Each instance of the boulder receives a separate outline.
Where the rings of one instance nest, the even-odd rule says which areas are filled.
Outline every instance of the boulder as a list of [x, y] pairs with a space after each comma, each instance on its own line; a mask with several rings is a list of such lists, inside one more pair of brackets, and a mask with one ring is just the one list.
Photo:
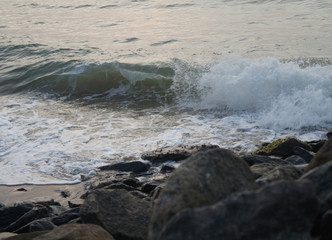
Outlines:
[[143, 153], [141, 157], [142, 159], [151, 161], [153, 163], [160, 163], [170, 161], [181, 161], [198, 152], [213, 149], [219, 148], [219, 146], [215, 145], [208, 145], [202, 144], [204, 145], [192, 146], [170, 147], [168, 147], [147, 152]]
[[42, 231], [51, 230], [55, 228], [56, 227], [51, 221], [44, 219], [39, 219], [41, 220], [36, 220], [29, 223], [16, 231], [14, 232], [19, 233], [25, 233], [38, 231]]
[[104, 166], [98, 168], [102, 171], [111, 170], [127, 172], [131, 172], [136, 173], [145, 172], [149, 170], [150, 166], [149, 164], [141, 161], [133, 161], [129, 162], [122, 162]]
[[330, 138], [324, 145], [316, 154], [315, 157], [311, 160], [309, 164], [305, 170], [305, 172], [307, 172], [330, 161], [332, 161], [332, 138]]
[[181, 212], [172, 218], [164, 229], [159, 240], [183, 239], [200, 240], [220, 239], [227, 240], [243, 240], [247, 239], [264, 240], [286, 239], [297, 240], [311, 240], [310, 231], [313, 220], [316, 214], [317, 206], [314, 189], [310, 181], [306, 181], [290, 182], [283, 181], [266, 186], [256, 191], [239, 193], [232, 196], [211, 206], [194, 209], [187, 209]]
[[260, 185], [264, 185], [267, 183], [268, 183], [280, 180], [295, 180], [301, 177], [302, 173], [299, 169], [296, 168], [292, 165], [281, 165], [283, 166], [278, 166], [269, 171], [268, 171], [265, 173], [259, 178], [255, 181]]
[[11, 224], [17, 220], [22, 216], [28, 212], [33, 208], [33, 204], [19, 204], [21, 205], [17, 205], [9, 207], [5, 207], [0, 208], [0, 232], [1, 232]]
[[215, 203], [235, 192], [255, 189], [257, 186], [255, 182], [254, 177], [245, 161], [230, 151], [225, 149], [215, 149], [198, 153], [190, 157], [170, 175], [159, 195], [155, 202], [149, 230], [149, 239], [158, 239], [161, 232], [165, 224], [176, 214], [186, 208], [195, 208], [210, 205]]
[[18, 219], [5, 228], [4, 231], [10, 232], [14, 232], [16, 231], [35, 220], [40, 219], [51, 216], [51, 214], [48, 208], [44, 206], [40, 205], [36, 205], [29, 211], [23, 215]]
[[284, 139], [279, 139], [253, 152], [253, 154], [263, 155], [268, 156], [272, 155], [274, 156], [278, 156], [284, 158], [294, 155], [294, 147], [301, 147], [307, 150], [311, 150], [311, 149], [310, 145], [299, 140], [295, 138], [286, 138]]
[[293, 149], [295, 155], [300, 156], [302, 158], [308, 163], [312, 160], [315, 155], [314, 153], [305, 149], [301, 147], [295, 146]]
[[137, 198], [125, 190], [106, 190], [101, 189], [91, 192], [81, 207], [80, 212], [81, 218], [84, 223], [91, 223], [99, 225], [106, 229], [109, 233], [117, 239], [146, 239], [147, 235], [148, 225], [150, 220], [151, 210], [151, 203], [147, 201]]
[[297, 155], [293, 155], [291, 156], [286, 158], [285, 161], [286, 162], [293, 165], [298, 165], [307, 164], [307, 161], [306, 161], [301, 157]]
[[314, 141], [311, 141], [307, 142], [311, 147], [313, 152], [316, 153], [320, 150], [321, 147], [325, 144], [326, 140], [318, 140]]
[[173, 172], [175, 169], [176, 168], [170, 165], [165, 164], [165, 165], [162, 166], [160, 172], [164, 174]]
[[273, 157], [265, 156], [253, 154], [248, 154], [250, 155], [245, 155], [241, 157], [247, 162], [249, 166], [251, 166], [259, 164], [264, 164], [267, 166], [277, 166], [287, 164], [289, 164], [283, 160], [284, 159]]
[[79, 214], [80, 209], [78, 208], [74, 208], [67, 211], [63, 212], [58, 216], [52, 218], [52, 223], [58, 226], [61, 225], [65, 224], [69, 222], [74, 219], [79, 218], [80, 215]]
[[8, 238], [8, 240], [65, 240], [63, 239], [70, 240], [114, 240], [114, 238], [105, 230], [101, 227], [97, 225], [89, 224], [66, 224], [56, 228], [51, 231], [33, 232], [34, 233], [21, 234]]
[[319, 207], [319, 214], [320, 216], [324, 214], [327, 210], [332, 209], [332, 161], [329, 162], [319, 167], [315, 168], [308, 172], [303, 175], [300, 179], [306, 179], [311, 180], [315, 188], [317, 197], [320, 204]]

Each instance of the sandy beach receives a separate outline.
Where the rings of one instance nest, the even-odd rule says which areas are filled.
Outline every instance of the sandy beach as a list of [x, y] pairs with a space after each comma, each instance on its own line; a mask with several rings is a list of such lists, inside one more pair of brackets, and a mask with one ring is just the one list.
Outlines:
[[16, 203], [29, 202], [48, 201], [52, 199], [57, 202], [64, 206], [68, 206], [68, 201], [73, 202], [71, 203], [80, 204], [83, 200], [79, 198], [84, 192], [84, 183], [78, 183], [80, 184], [64, 185], [26, 185], [8, 186], [0, 185], [0, 203], [1, 203], [7, 206], [10, 206]]

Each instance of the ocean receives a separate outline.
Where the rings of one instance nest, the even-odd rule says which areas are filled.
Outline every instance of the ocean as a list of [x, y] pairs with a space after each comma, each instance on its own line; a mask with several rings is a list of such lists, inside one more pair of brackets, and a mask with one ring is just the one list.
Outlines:
[[205, 144], [215, 144], [239, 153], [252, 151], [261, 144], [281, 137], [294, 136], [306, 141], [326, 138], [326, 133], [332, 129], [332, 2], [328, 0], [178, 0], [171, 1], [151, 0], [25, 0], [1, 0], [0, 15], [0, 185], [30, 184], [53, 184], [76, 183], [81, 181], [81, 175], [94, 175], [99, 166], [121, 161], [140, 160], [142, 152], [164, 147]]

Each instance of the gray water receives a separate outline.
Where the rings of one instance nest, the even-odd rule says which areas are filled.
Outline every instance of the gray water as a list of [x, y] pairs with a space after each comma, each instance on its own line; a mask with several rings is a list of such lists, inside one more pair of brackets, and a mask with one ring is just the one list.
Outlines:
[[286, 136], [296, 136], [304, 140], [323, 139], [325, 132], [332, 130], [332, 2], [327, 0], [316, 1], [302, 0], [236, 0], [176, 1], [168, 2], [155, 0], [83, 1], [45, 0], [33, 1], [1, 0], [0, 21], [0, 184], [34, 183], [38, 184], [79, 182], [81, 174], [94, 174], [97, 167], [111, 162], [139, 159], [142, 152], [160, 147], [209, 143], [239, 151], [250, 151], [263, 142]]

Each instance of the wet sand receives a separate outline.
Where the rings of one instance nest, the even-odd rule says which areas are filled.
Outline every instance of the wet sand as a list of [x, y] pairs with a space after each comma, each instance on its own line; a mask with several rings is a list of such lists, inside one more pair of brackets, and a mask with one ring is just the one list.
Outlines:
[[16, 203], [29, 202], [48, 201], [52, 199], [57, 202], [64, 206], [68, 206], [68, 201], [78, 205], [84, 201], [80, 197], [85, 191], [84, 183], [78, 183], [80, 184], [66, 185], [24, 185], [8, 186], [0, 185], [0, 203], [1, 203], [7, 206], [10, 206]]

